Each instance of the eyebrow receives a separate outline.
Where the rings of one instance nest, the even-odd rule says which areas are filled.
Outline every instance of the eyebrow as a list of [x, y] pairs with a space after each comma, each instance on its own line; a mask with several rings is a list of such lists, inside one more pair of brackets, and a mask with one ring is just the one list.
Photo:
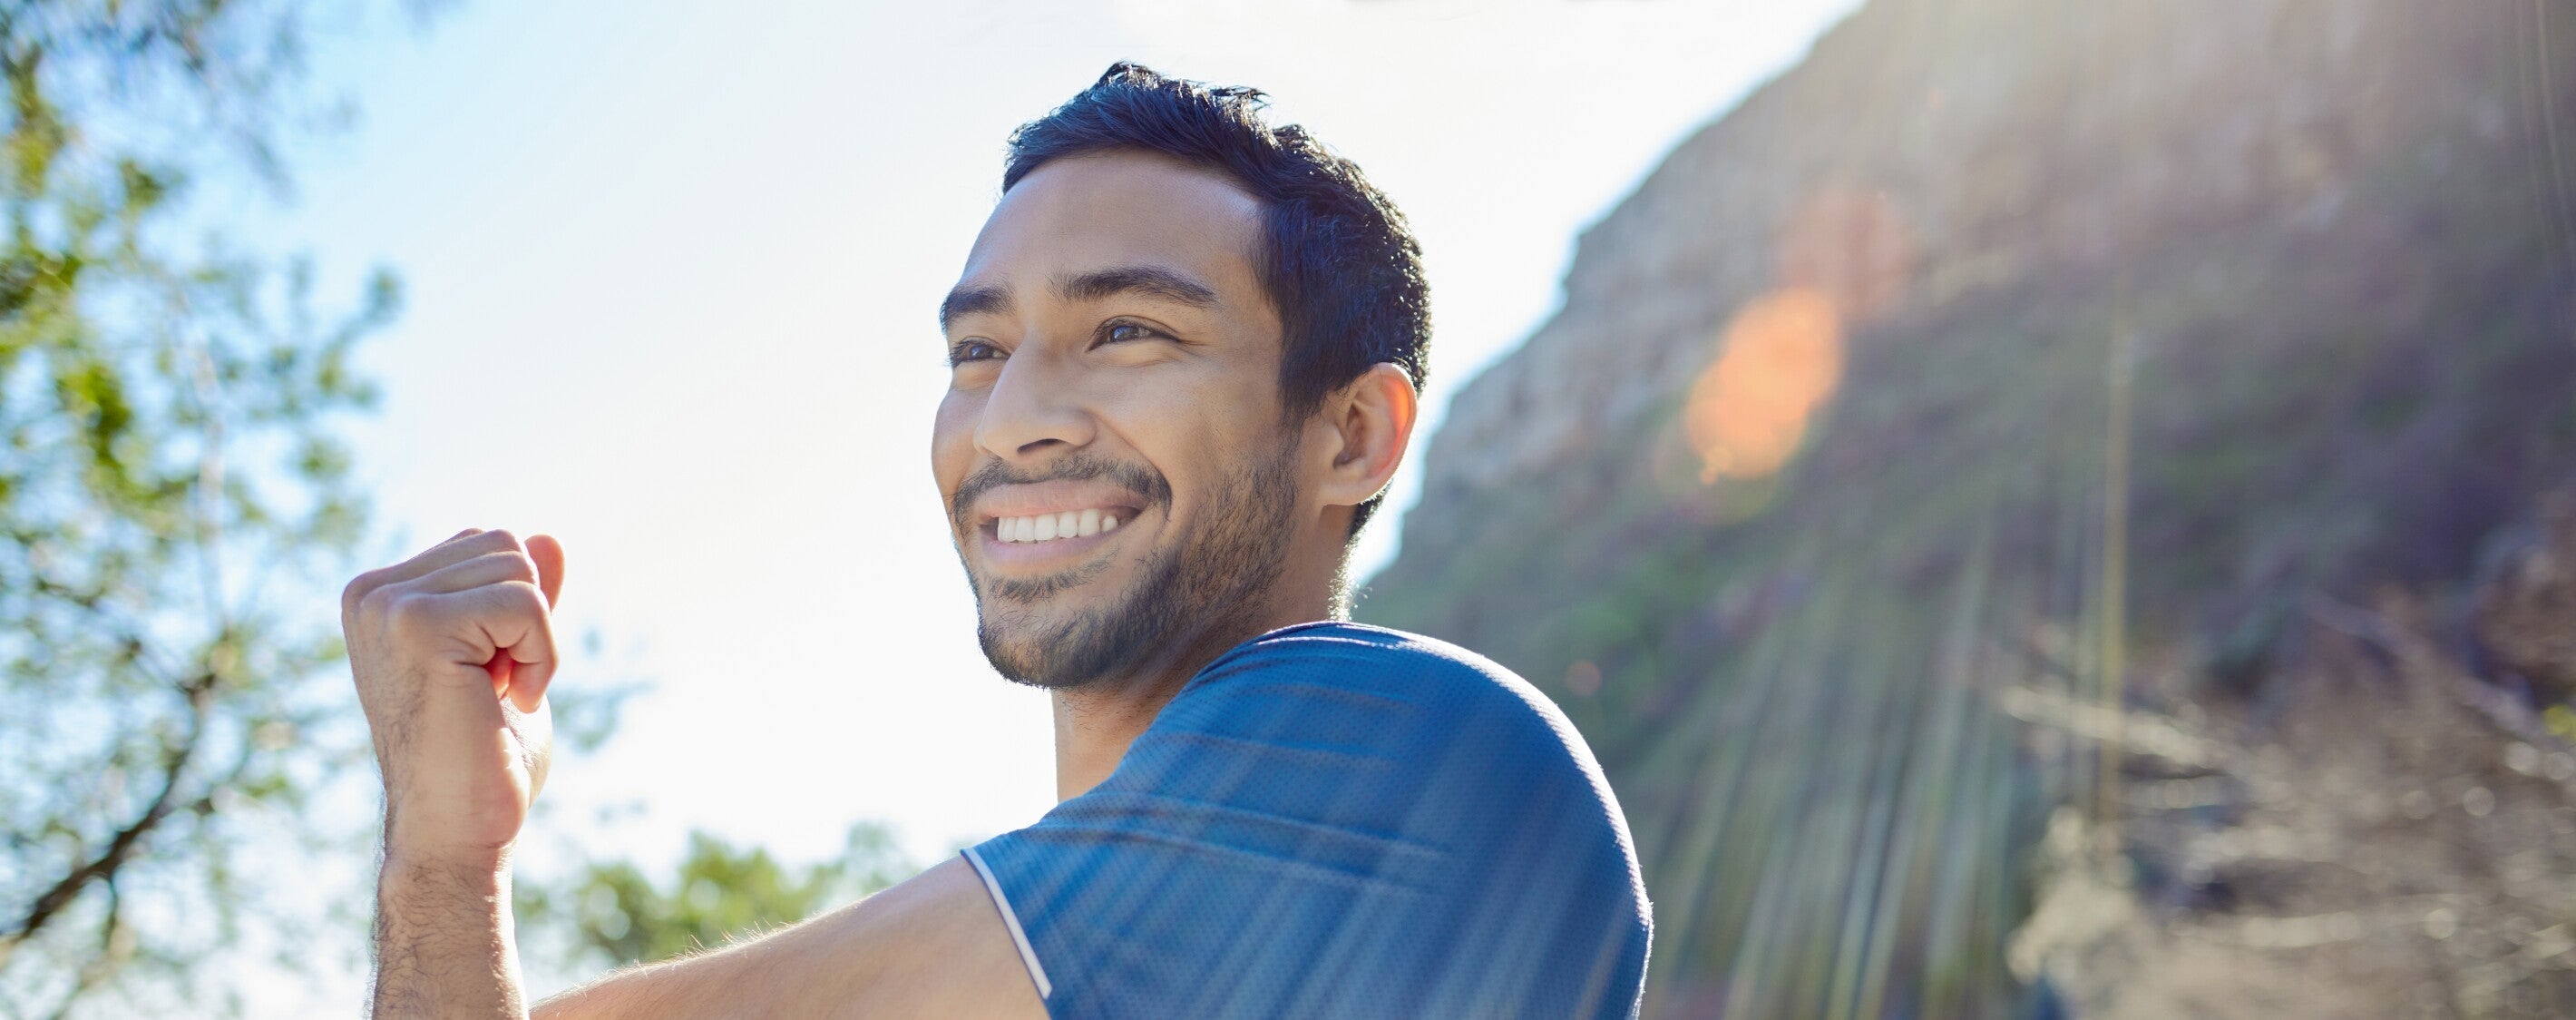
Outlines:
[[[1095, 270], [1054, 279], [1054, 289], [1059, 297], [1069, 302], [1096, 301], [1120, 295], [1135, 295], [1200, 309], [1214, 308], [1220, 303], [1214, 288], [1175, 271], [1154, 266], [1128, 266]], [[958, 286], [943, 299], [939, 312], [941, 325], [944, 331], [960, 316], [983, 313], [1008, 314], [1014, 306], [1008, 291], [998, 285]]]
[[1213, 308], [1219, 301], [1213, 288], [1171, 270], [1149, 266], [1131, 266], [1105, 269], [1057, 278], [1055, 288], [1060, 297], [1071, 302], [1094, 301], [1124, 294], [1144, 296], [1196, 308]]
[[969, 286], [960, 285], [945, 296], [939, 308], [939, 319], [942, 330], [947, 331], [956, 318], [964, 315], [984, 313], [1007, 314], [1014, 305], [1007, 291], [998, 285]]

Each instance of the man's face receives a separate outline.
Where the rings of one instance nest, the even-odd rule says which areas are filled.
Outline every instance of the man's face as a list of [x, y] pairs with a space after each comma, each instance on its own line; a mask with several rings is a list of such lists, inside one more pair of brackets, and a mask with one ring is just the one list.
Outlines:
[[983, 647], [997, 670], [1015, 681], [1059, 688], [1157, 669], [1207, 643], [1236, 640], [1259, 615], [1299, 518], [1294, 437], [1280, 420], [1281, 326], [1254, 269], [1260, 205], [1224, 177], [1157, 157], [1124, 153], [1059, 159], [1029, 174], [1007, 193], [982, 231], [942, 312], [953, 376], [933, 432], [934, 469], [978, 603]]

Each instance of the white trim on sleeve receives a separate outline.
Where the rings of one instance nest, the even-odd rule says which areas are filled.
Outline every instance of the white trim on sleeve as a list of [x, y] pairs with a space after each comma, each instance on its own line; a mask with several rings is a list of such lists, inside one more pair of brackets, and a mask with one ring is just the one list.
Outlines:
[[1051, 984], [1021, 924], [992, 872], [972, 846], [960, 851], [980, 877], [1017, 947], [1019, 953], [1041, 999], [1047, 999], [1051, 994]]

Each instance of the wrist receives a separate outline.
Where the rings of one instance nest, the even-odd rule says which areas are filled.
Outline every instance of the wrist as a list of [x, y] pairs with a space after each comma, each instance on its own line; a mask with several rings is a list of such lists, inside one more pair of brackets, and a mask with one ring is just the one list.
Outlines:
[[511, 848], [506, 845], [496, 847], [458, 844], [419, 840], [397, 840], [390, 831], [383, 845], [380, 870], [384, 881], [390, 882], [396, 879], [434, 879], [444, 884], [507, 887], [511, 869]]
[[409, 867], [431, 867], [463, 873], [476, 871], [505, 872], [510, 863], [515, 839], [495, 838], [493, 833], [473, 833], [470, 826], [444, 824], [429, 815], [388, 807], [382, 829], [382, 855], [388, 870], [398, 861]]
[[449, 954], [480, 952], [477, 947], [512, 943], [512, 877], [506, 859], [498, 862], [400, 855], [389, 850], [379, 869], [376, 903], [379, 941], [394, 939]]
[[512, 882], [507, 855], [421, 854], [418, 848], [388, 845], [382, 862], [376, 899], [374, 1016], [384, 1020], [455, 1016], [524, 1017], [511, 904]]

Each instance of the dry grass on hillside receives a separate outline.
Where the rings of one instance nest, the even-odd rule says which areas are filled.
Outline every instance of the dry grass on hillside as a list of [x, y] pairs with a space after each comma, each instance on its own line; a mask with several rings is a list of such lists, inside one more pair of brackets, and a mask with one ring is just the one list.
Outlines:
[[2107, 866], [2090, 849], [2098, 833], [2070, 808], [2054, 819], [2044, 851], [2038, 908], [2015, 937], [2010, 960], [2023, 980], [2046, 980], [2075, 1015], [2089, 1018], [2244, 1017], [2561, 1017], [2576, 1015], [2576, 749], [2522, 700], [2444, 653], [2422, 603], [2392, 592], [2369, 610], [2319, 599], [2310, 608], [2309, 655], [2277, 677], [2259, 701], [2219, 713], [2173, 698], [2171, 713], [2134, 713], [2125, 729], [2170, 735], [2130, 746], [2121, 823], [2126, 853]]

